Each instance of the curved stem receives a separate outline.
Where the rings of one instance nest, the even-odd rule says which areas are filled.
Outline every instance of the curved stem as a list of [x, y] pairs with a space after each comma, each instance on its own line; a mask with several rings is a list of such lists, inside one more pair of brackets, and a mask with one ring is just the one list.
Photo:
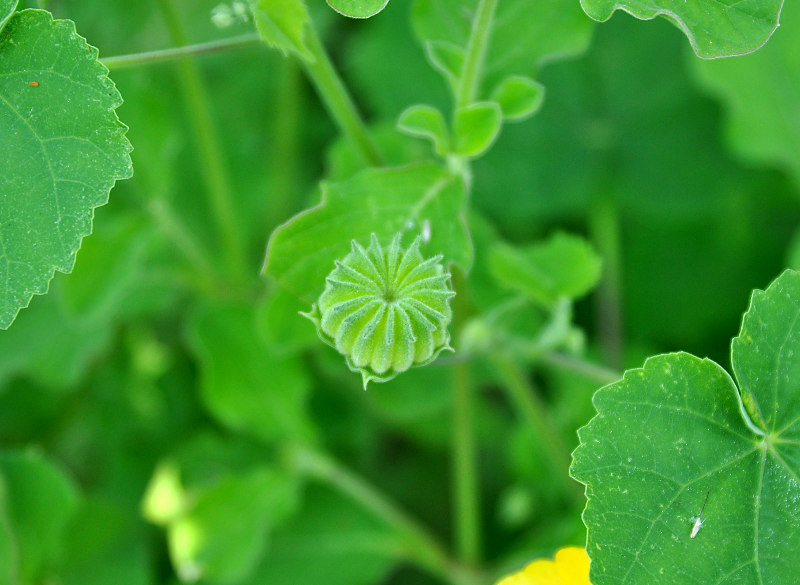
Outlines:
[[313, 60], [300, 59], [324, 103], [342, 132], [351, 142], [366, 163], [372, 166], [382, 166], [382, 158], [377, 148], [369, 135], [365, 124], [357, 110], [353, 101], [328, 56], [314, 27], [311, 25], [307, 27], [307, 47], [313, 56]]
[[254, 33], [201, 44], [187, 45], [168, 49], [144, 52], [132, 54], [107, 57], [99, 60], [110, 70], [115, 70], [164, 62], [199, 55], [249, 47], [264, 46], [258, 34]]
[[480, 0], [472, 28], [472, 32], [467, 46], [466, 53], [456, 92], [456, 109], [467, 106], [474, 101], [476, 97], [486, 53], [494, 15], [498, 0]]
[[[181, 91], [197, 138], [202, 161], [200, 172], [203, 174], [212, 214], [216, 222], [226, 263], [227, 271], [236, 282], [245, 281], [245, 253], [240, 237], [239, 225], [234, 211], [233, 194], [216, 131], [212, 119], [208, 95], [195, 62], [191, 60], [183, 60], [177, 64], [179, 69]], [[180, 20], [174, 9], [171, 0], [163, 0], [159, 3], [166, 24], [173, 41], [179, 45], [186, 45], [186, 37]]]
[[541, 355], [538, 359], [541, 363], [554, 367], [569, 370], [588, 378], [593, 379], [604, 385], [619, 381], [622, 377], [622, 373], [618, 371], [578, 358], [557, 352], [549, 352]]
[[571, 455], [570, 450], [558, 432], [553, 426], [544, 406], [522, 370], [514, 361], [496, 353], [491, 356], [491, 361], [500, 377], [503, 384], [521, 416], [526, 419], [538, 438], [545, 456], [549, 463], [552, 471], [551, 477], [556, 481], [560, 482], [563, 488], [562, 493], [571, 494], [577, 499], [583, 495], [583, 487], [569, 478], [568, 470], [571, 462]]
[[406, 552], [411, 559], [435, 575], [454, 585], [466, 585], [477, 582], [474, 576], [449, 557], [442, 545], [421, 525], [376, 488], [329, 456], [315, 449], [295, 444], [287, 447], [286, 454], [290, 464], [299, 471], [331, 485], [358, 504], [369, 510], [376, 516], [405, 536]]

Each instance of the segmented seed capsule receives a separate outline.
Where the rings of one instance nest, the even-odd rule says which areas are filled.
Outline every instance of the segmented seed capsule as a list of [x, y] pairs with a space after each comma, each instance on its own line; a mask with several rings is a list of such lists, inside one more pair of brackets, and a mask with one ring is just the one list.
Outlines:
[[351, 252], [341, 260], [336, 260], [334, 270], [327, 276], [325, 289], [310, 313], [304, 315], [316, 324], [320, 338], [343, 354], [351, 370], [361, 373], [365, 389], [370, 380], [385, 382], [413, 366], [424, 365], [434, 360], [442, 350], [449, 349], [450, 334], [447, 328], [452, 316], [449, 301], [454, 295], [449, 283], [450, 276], [441, 264], [442, 255], [425, 260], [420, 252], [420, 237], [416, 238], [406, 251], [401, 248], [399, 233], [394, 237], [388, 247], [383, 248], [373, 233], [366, 249], [353, 239]]

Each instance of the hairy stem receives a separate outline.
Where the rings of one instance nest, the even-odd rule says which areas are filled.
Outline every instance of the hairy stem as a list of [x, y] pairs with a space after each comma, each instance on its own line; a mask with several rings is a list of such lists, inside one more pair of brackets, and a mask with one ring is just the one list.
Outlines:
[[483, 65], [491, 31], [492, 23], [498, 0], [480, 0], [477, 9], [475, 18], [473, 22], [471, 35], [469, 39], [456, 93], [456, 109], [467, 106], [475, 100], [482, 73]]
[[115, 70], [164, 62], [205, 54], [251, 47], [264, 46], [258, 34], [254, 33], [201, 44], [189, 45], [160, 50], [108, 57], [99, 60], [110, 70]]
[[605, 385], [619, 380], [623, 377], [621, 372], [582, 359], [556, 352], [550, 352], [544, 354], [538, 358], [540, 362], [550, 366], [571, 371], [579, 374], [587, 378], [595, 380], [601, 384]]
[[302, 59], [307, 73], [334, 120], [344, 135], [348, 138], [362, 158], [364, 162], [372, 166], [382, 166], [382, 158], [377, 148], [369, 135], [365, 124], [357, 110], [351, 97], [329, 58], [315, 29], [312, 25], [307, 28], [307, 46], [313, 57], [312, 61]]
[[[203, 175], [212, 215], [216, 222], [227, 270], [235, 282], [245, 281], [245, 257], [244, 250], [240, 237], [240, 231], [234, 208], [234, 199], [229, 176], [225, 167], [223, 155], [219, 145], [219, 140], [213, 123], [208, 95], [194, 60], [186, 59], [177, 63], [183, 100], [187, 107], [191, 122], [198, 141], [202, 162], [199, 171]], [[173, 42], [179, 45], [186, 45], [186, 37], [180, 20], [173, 7], [172, 0], [163, 0], [159, 3], [166, 24]]]
[[477, 582], [472, 574], [467, 571], [450, 558], [440, 543], [419, 523], [375, 487], [329, 456], [315, 449], [295, 444], [287, 448], [286, 453], [290, 464], [301, 472], [330, 485], [355, 502], [370, 511], [404, 536], [405, 552], [410, 559], [433, 574], [454, 585], [466, 585]]

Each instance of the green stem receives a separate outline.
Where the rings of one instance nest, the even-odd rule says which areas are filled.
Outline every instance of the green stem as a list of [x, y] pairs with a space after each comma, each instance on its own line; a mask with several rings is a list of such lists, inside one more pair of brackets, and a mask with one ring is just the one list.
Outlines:
[[302, 90], [303, 77], [296, 61], [291, 59], [284, 59], [276, 74], [278, 86], [274, 96], [274, 123], [270, 131], [270, 156], [265, 162], [267, 173], [271, 183], [271, 196], [265, 233], [272, 231], [276, 225], [284, 221], [293, 209], [293, 197], [298, 191], [298, 187], [302, 182], [298, 167], [301, 154], [300, 135], [298, 129], [302, 127], [305, 94]]
[[472, 32], [466, 50], [465, 58], [456, 92], [456, 109], [470, 105], [476, 98], [492, 26], [492, 23], [498, 0], [480, 0], [472, 28]]
[[342, 132], [352, 143], [364, 161], [371, 166], [382, 166], [382, 158], [378, 150], [368, 133], [366, 126], [357, 110], [353, 101], [328, 56], [316, 31], [313, 26], [307, 27], [306, 43], [308, 48], [314, 60], [301, 59], [311, 80], [334, 120]]
[[263, 46], [263, 42], [258, 34], [254, 33], [201, 44], [189, 45], [167, 49], [124, 55], [107, 57], [100, 60], [109, 70], [115, 70], [175, 60], [205, 54], [250, 47]]
[[209, 292], [218, 292], [221, 280], [207, 251], [196, 239], [173, 212], [165, 201], [159, 198], [151, 201], [147, 206], [147, 210], [153, 217], [164, 234], [185, 256], [204, 289]]
[[595, 296], [598, 334], [607, 363], [616, 368], [621, 364], [623, 341], [622, 322], [620, 229], [618, 213], [613, 197], [608, 188], [603, 186], [595, 191], [589, 222], [592, 239], [604, 262], [604, 274]]
[[551, 366], [572, 371], [581, 375], [587, 378], [595, 380], [604, 385], [620, 380], [623, 376], [620, 372], [591, 362], [556, 352], [550, 352], [542, 355], [538, 358], [540, 362]]
[[562, 493], [573, 495], [577, 498], [583, 496], [583, 490], [579, 484], [570, 480], [568, 472], [571, 460], [571, 454], [568, 447], [557, 430], [553, 426], [544, 406], [522, 370], [516, 362], [495, 352], [490, 358], [493, 365], [499, 375], [504, 386], [520, 414], [527, 420], [531, 428], [538, 436], [543, 448], [542, 450], [551, 467], [551, 479], [562, 484]]
[[380, 491], [329, 456], [312, 448], [296, 444], [287, 448], [286, 454], [290, 464], [301, 472], [330, 485], [361, 506], [370, 511], [404, 536], [404, 547], [409, 558], [435, 575], [454, 585], [466, 585], [477, 581], [474, 576], [450, 558], [443, 547], [427, 530]]
[[[212, 214], [215, 219], [228, 272], [236, 283], [246, 281], [245, 270], [246, 263], [244, 250], [240, 238], [240, 231], [234, 208], [234, 199], [218, 138], [211, 115], [211, 109], [207, 92], [196, 64], [192, 59], [186, 59], [177, 63], [183, 100], [186, 105], [198, 142], [202, 161], [199, 170], [204, 179]], [[179, 45], [187, 45], [186, 38], [181, 22], [172, 5], [172, 0], [162, 0], [160, 4], [166, 25], [173, 41]]]
[[[474, 390], [471, 380], [468, 362], [459, 362], [453, 366], [454, 418], [453, 451], [455, 516], [455, 525], [457, 548], [461, 560], [473, 564], [479, 562], [481, 555], [479, 501], [478, 479], [476, 469], [476, 454], [474, 434]], [[453, 274], [453, 282], [456, 292], [454, 312], [455, 317], [454, 330], [460, 331], [468, 310], [465, 295], [465, 275], [456, 269]]]

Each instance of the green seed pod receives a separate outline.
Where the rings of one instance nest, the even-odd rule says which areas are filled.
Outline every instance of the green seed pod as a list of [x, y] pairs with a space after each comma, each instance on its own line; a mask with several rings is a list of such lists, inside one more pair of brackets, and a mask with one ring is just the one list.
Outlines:
[[399, 234], [394, 237], [387, 248], [381, 246], [376, 235], [372, 233], [369, 247], [365, 249], [354, 240], [351, 251], [344, 259], [336, 261], [334, 270], [327, 276], [325, 289], [310, 313], [304, 315], [315, 323], [320, 338], [343, 354], [351, 370], [362, 374], [364, 388], [370, 380], [385, 382], [413, 366], [424, 365], [434, 360], [442, 350], [450, 350], [448, 325], [452, 316], [449, 301], [454, 294], [449, 285], [450, 276], [441, 264], [442, 255], [425, 260], [419, 251], [420, 237], [416, 238], [406, 251], [401, 248]]

